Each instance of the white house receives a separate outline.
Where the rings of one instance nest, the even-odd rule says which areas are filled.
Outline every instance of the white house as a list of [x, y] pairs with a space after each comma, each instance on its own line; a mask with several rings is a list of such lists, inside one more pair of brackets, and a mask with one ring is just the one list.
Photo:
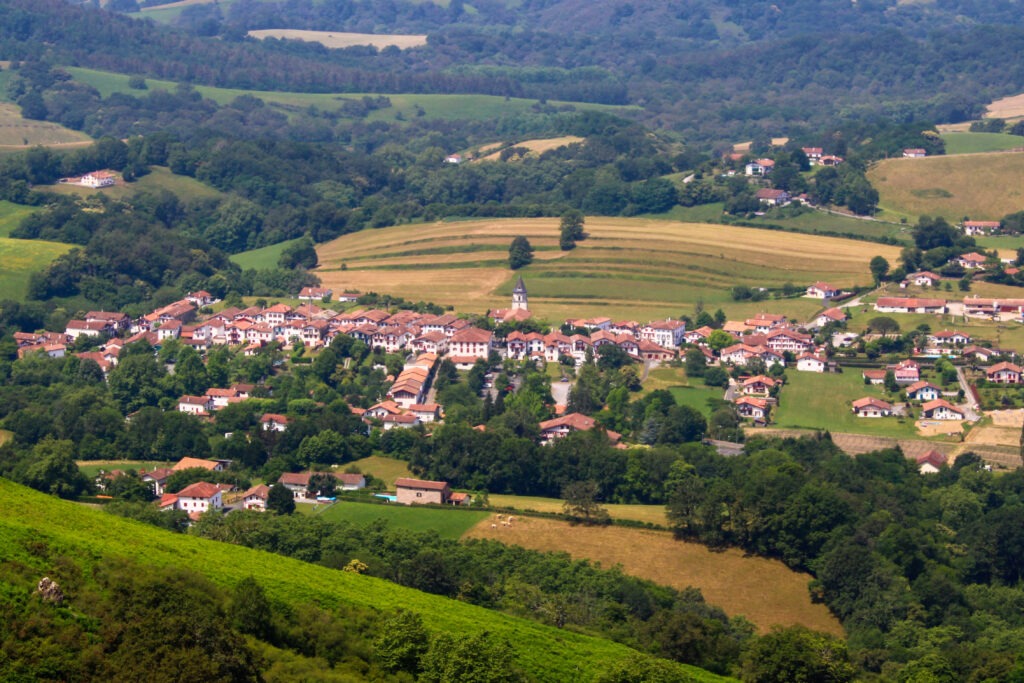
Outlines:
[[826, 368], [826, 361], [822, 358], [813, 354], [806, 353], [798, 357], [796, 367], [798, 371], [823, 373]]
[[841, 290], [827, 283], [818, 281], [811, 285], [807, 288], [805, 296], [820, 299], [829, 299], [837, 297], [841, 294]]
[[205, 482], [195, 482], [178, 492], [175, 508], [190, 513], [201, 513], [211, 509], [217, 510], [222, 508], [222, 488], [216, 484]]
[[113, 172], [105, 171], [96, 171], [83, 175], [79, 181], [82, 186], [90, 187], [95, 189], [98, 188], [113, 186], [116, 180], [116, 176]]
[[666, 320], [649, 322], [640, 329], [640, 339], [652, 342], [665, 349], [676, 349], [683, 343], [686, 331], [685, 321], [667, 319]]
[[925, 381], [919, 381], [907, 387], [906, 392], [908, 399], [920, 401], [932, 401], [939, 398], [942, 393], [941, 388], [935, 385]]
[[449, 342], [448, 351], [449, 355], [458, 356], [469, 356], [486, 359], [491, 351], [493, 340], [493, 332], [474, 327], [468, 327], [453, 334]]
[[921, 406], [921, 414], [923, 418], [938, 420], [963, 420], [965, 416], [963, 412], [943, 399], [936, 399], [925, 403]]
[[967, 236], [974, 236], [978, 235], [982, 236], [991, 234], [998, 233], [1001, 228], [1001, 221], [982, 221], [964, 220], [960, 227]]
[[923, 158], [927, 156], [927, 151], [922, 148], [905, 148], [902, 154], [903, 158]]
[[263, 431], [272, 431], [283, 432], [287, 430], [287, 426], [289, 422], [289, 418], [283, 415], [266, 413], [260, 419]]
[[745, 174], [748, 176], [768, 176], [774, 168], [775, 162], [770, 159], [759, 159], [748, 163], [745, 167]]
[[178, 411], [198, 416], [208, 415], [213, 409], [213, 404], [212, 400], [205, 396], [191, 396], [187, 395], [180, 398], [178, 404]]
[[1013, 384], [1017, 384], [1021, 383], [1021, 375], [1022, 371], [1021, 367], [1015, 364], [1003, 361], [990, 367], [986, 370], [986, 376], [987, 380], [994, 383]]
[[888, 416], [892, 414], [892, 405], [885, 401], [872, 397], [865, 397], [852, 402], [853, 411], [858, 417], [871, 418], [876, 418]]
[[947, 464], [947, 457], [941, 453], [935, 450], [930, 450], [927, 452], [916, 459], [920, 474], [933, 474], [939, 472], [941, 468]]
[[247, 510], [254, 510], [265, 511], [266, 509], [269, 496], [270, 487], [261, 484], [253, 487], [246, 491], [243, 495], [243, 508]]

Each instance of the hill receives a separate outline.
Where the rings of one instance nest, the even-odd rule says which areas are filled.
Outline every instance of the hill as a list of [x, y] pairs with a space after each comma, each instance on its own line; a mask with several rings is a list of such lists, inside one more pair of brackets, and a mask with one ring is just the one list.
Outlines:
[[51, 122], [25, 119], [18, 107], [12, 104], [0, 103], [0, 153], [22, 151], [36, 145], [64, 148], [73, 148], [85, 146], [91, 143], [91, 139], [83, 133], [69, 129]]
[[1024, 188], [1019, 181], [1024, 173], [1024, 153], [998, 153], [932, 157], [919, 159], [891, 159], [878, 162], [868, 171], [868, 179], [880, 194], [879, 205], [884, 212], [896, 217], [906, 217], [913, 222], [920, 215], [942, 216], [952, 222], [958, 222], [965, 216], [978, 220], [997, 220], [1010, 213], [1024, 209]]
[[22, 301], [27, 297], [30, 276], [35, 272], [43, 269], [59, 256], [69, 251], [73, 245], [56, 242], [37, 240], [25, 240], [0, 237], [0, 292], [2, 297]]
[[733, 317], [768, 309], [805, 317], [821, 307], [817, 301], [801, 298], [765, 302], [733, 301], [730, 290], [737, 285], [778, 288], [789, 282], [803, 287], [820, 278], [841, 286], [869, 283], [868, 261], [879, 253], [895, 264], [898, 248], [844, 239], [727, 226], [625, 218], [588, 218], [584, 229], [590, 236], [569, 253], [558, 250], [558, 219], [521, 219], [470, 221], [394, 227], [345, 235], [318, 248], [320, 278], [338, 292], [345, 288], [398, 295], [415, 301], [426, 297], [459, 310], [480, 312], [506, 306], [515, 276], [507, 267], [507, 252], [512, 236], [526, 235], [536, 252], [534, 263], [518, 272], [527, 280], [531, 311], [552, 319], [593, 315], [647, 319], [689, 312], [699, 300], [712, 309], [721, 306]]
[[941, 136], [945, 145], [947, 155], [952, 155], [1013, 150], [1024, 147], [1024, 137], [1002, 133], [963, 132], [945, 132]]
[[[264, 587], [269, 597], [298, 610], [311, 603], [325, 608], [347, 605], [382, 610], [407, 609], [422, 614], [430, 628], [464, 637], [487, 630], [516, 644], [516, 664], [536, 680], [587, 680], [611, 663], [629, 657], [633, 651], [623, 646], [407, 589], [385, 581], [348, 572], [341, 572], [264, 552], [168, 532], [40, 494], [0, 478], [0, 506], [5, 511], [0, 521], [0, 547], [4, 561], [36, 567], [38, 574], [81, 581], [121, 558], [149, 566], [176, 567], [187, 561], [187, 566], [221, 586], [233, 586], [250, 576]], [[682, 667], [699, 682], [728, 680], [691, 667]], [[60, 567], [35, 555], [39, 548], [59, 549]], [[35, 583], [13, 589], [27, 595]]]

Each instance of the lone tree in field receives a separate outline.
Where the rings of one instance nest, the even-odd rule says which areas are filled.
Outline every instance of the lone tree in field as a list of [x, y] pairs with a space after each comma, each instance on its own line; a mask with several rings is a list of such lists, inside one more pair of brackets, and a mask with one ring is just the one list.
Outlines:
[[583, 230], [584, 224], [584, 215], [579, 210], [570, 210], [562, 214], [560, 228], [560, 250], [567, 251], [572, 249], [576, 246], [576, 242], [584, 239], [585, 235]]
[[608, 513], [597, 500], [599, 491], [597, 483], [593, 481], [578, 481], [567, 484], [562, 490], [563, 506], [563, 513], [586, 524], [606, 523], [609, 517]]
[[513, 239], [509, 249], [509, 265], [512, 270], [516, 270], [527, 265], [532, 262], [533, 256], [533, 249], [526, 237], [522, 236], [518, 236]]
[[876, 287], [880, 285], [889, 271], [890, 265], [888, 261], [883, 257], [879, 255], [872, 258], [869, 265], [872, 274], [875, 282]]

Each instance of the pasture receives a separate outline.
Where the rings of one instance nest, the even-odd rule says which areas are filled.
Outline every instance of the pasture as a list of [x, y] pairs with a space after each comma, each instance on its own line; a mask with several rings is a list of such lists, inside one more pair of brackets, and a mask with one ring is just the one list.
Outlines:
[[977, 220], [997, 220], [1010, 213], [1024, 209], [1024, 185], [1019, 181], [1024, 175], [1024, 153], [998, 153], [932, 157], [919, 159], [889, 159], [878, 162], [868, 171], [868, 179], [881, 195], [879, 205], [888, 217], [906, 218], [913, 224], [920, 215], [942, 216], [951, 222], [959, 222], [965, 215]]
[[1001, 118], [1006, 119], [1024, 117], [1024, 94], [1019, 94], [993, 101], [986, 109], [985, 118]]
[[[843, 286], [869, 283], [868, 261], [879, 253], [894, 263], [899, 255], [896, 247], [833, 238], [726, 226], [624, 218], [587, 218], [585, 229], [589, 237], [568, 253], [558, 250], [558, 218], [477, 220], [401, 226], [348, 234], [319, 247], [319, 277], [334, 290], [352, 288], [365, 292], [388, 293], [416, 301], [428, 300], [466, 312], [478, 312], [507, 306], [516, 276], [522, 275], [528, 286], [531, 312], [551, 320], [594, 315], [640, 320], [691, 313], [697, 301], [710, 310], [721, 307], [733, 318], [769, 310], [805, 318], [820, 309], [820, 303], [806, 298], [734, 302], [730, 291], [735, 285], [780, 288], [787, 282], [802, 285], [821, 279]], [[536, 252], [533, 264], [514, 273], [507, 268], [507, 248], [515, 235], [526, 235]]]
[[16, 204], [5, 200], [0, 200], [0, 238], [8, 238], [12, 230], [19, 226], [19, 225], [24, 218], [39, 210], [39, 208], [35, 207]]
[[370, 34], [290, 29], [265, 29], [248, 31], [248, 35], [253, 38], [262, 39], [270, 38], [295, 40], [318, 43], [328, 48], [344, 48], [356, 46], [371, 46], [381, 49], [391, 46], [406, 49], [427, 45], [427, 35]]
[[24, 301], [28, 293], [29, 280], [32, 273], [43, 269], [59, 256], [71, 250], [72, 245], [56, 242], [37, 240], [24, 240], [1, 237], [0, 242], [0, 290], [5, 298]]
[[283, 251], [302, 238], [298, 238], [275, 244], [231, 255], [230, 260], [240, 266], [243, 270], [252, 269], [262, 270], [276, 268]]
[[[481, 521], [491, 516], [490, 512], [479, 510], [431, 508], [424, 506], [409, 506], [396, 504], [381, 504], [340, 501], [315, 513], [324, 519], [332, 521], [344, 521], [359, 525], [364, 525], [383, 519], [390, 527], [406, 529], [417, 532], [436, 531], [442, 538], [457, 539]], [[301, 504], [297, 508], [303, 511], [312, 506]]]
[[119, 182], [113, 186], [98, 189], [68, 184], [59, 184], [44, 186], [36, 186], [35, 189], [56, 194], [83, 197], [89, 197], [101, 193], [115, 199], [125, 199], [139, 192], [165, 190], [177, 195], [179, 199], [187, 203], [190, 198], [215, 198], [223, 196], [220, 191], [188, 176], [173, 174], [168, 167], [153, 166], [148, 174], [130, 183]]
[[361, 473], [383, 480], [389, 489], [393, 489], [395, 480], [402, 477], [414, 477], [415, 475], [410, 471], [406, 462], [398, 459], [381, 456], [370, 456], [359, 460], [354, 461], [347, 466], [356, 466]]
[[[485, 95], [397, 94], [387, 94], [391, 102], [391, 108], [375, 110], [365, 118], [370, 121], [379, 120], [393, 121], [400, 117], [410, 120], [417, 118], [447, 120], [486, 120], [527, 113], [537, 104], [537, 100]], [[221, 105], [228, 104], [243, 94], [254, 96], [290, 115], [299, 110], [314, 106], [322, 111], [338, 111], [346, 100], [359, 100], [367, 93], [305, 93], [224, 88], [196, 85], [193, 90]], [[147, 78], [148, 91], [133, 90], [128, 86], [129, 75], [75, 67], [65, 67], [75, 80], [93, 86], [105, 97], [116, 92], [137, 97], [145, 96], [146, 92], [160, 89], [172, 91], [178, 86], [176, 82]], [[552, 106], [571, 104], [578, 110], [604, 112], [623, 116], [639, 111], [640, 107], [568, 102], [548, 100]]]
[[1000, 133], [960, 132], [949, 132], [940, 134], [944, 142], [947, 155], [953, 155], [1003, 151], [1024, 147], [1024, 137]]
[[19, 107], [9, 103], [0, 103], [0, 153], [7, 152], [21, 151], [36, 145], [69, 148], [86, 146], [93, 141], [88, 135], [50, 122], [33, 120], [23, 118]]
[[[506, 494], [489, 494], [489, 502], [492, 507], [544, 513], [562, 514], [564, 510], [562, 499], [533, 496], [521, 496]], [[668, 521], [664, 506], [658, 505], [623, 504], [607, 504], [603, 506], [608, 512], [612, 519], [634, 521], [662, 526], [668, 525]]]
[[516, 520], [512, 527], [492, 529], [490, 520], [482, 522], [467, 534], [465, 538], [487, 538], [536, 550], [568, 552], [574, 559], [588, 559], [605, 567], [620, 566], [625, 573], [682, 590], [690, 586], [700, 589], [708, 603], [719, 606], [731, 616], [745, 616], [762, 633], [768, 632], [773, 625], [800, 625], [841, 636], [843, 632], [840, 624], [824, 605], [811, 603], [807, 585], [812, 576], [789, 570], [782, 562], [748, 555], [737, 549], [713, 551], [703, 545], [674, 540], [670, 532], [619, 527], [570, 526], [567, 522], [547, 519], [524, 517]]

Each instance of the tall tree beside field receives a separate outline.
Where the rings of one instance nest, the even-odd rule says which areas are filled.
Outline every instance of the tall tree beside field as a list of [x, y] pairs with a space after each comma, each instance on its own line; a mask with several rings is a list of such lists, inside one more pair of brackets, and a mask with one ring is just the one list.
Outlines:
[[533, 250], [527, 238], [523, 236], [518, 236], [513, 239], [509, 249], [509, 266], [512, 270], [516, 270], [525, 266], [531, 263], [533, 258]]
[[292, 492], [283, 485], [278, 484], [271, 487], [269, 492], [267, 506], [268, 510], [274, 511], [278, 514], [285, 515], [294, 513], [296, 504]]
[[584, 217], [583, 213], [577, 210], [569, 210], [562, 215], [560, 226], [560, 250], [567, 251], [572, 249], [576, 246], [576, 242], [584, 239], [585, 235], [583, 230], [584, 226]]
[[890, 265], [888, 261], [883, 257], [879, 255], [871, 259], [869, 267], [875, 282], [876, 287], [880, 285], [889, 271]]

